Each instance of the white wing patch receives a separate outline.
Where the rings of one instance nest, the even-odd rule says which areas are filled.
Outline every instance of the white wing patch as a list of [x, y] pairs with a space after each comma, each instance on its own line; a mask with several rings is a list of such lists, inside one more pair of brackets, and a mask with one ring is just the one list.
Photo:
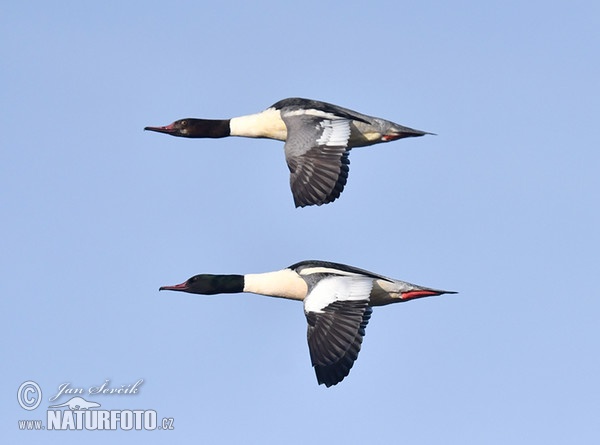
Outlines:
[[296, 109], [292, 110], [288, 110], [284, 111], [283, 116], [287, 117], [294, 116], [300, 116], [304, 115], [313, 116], [325, 119], [334, 119], [339, 118], [335, 114], [315, 109]]
[[351, 134], [350, 125], [350, 121], [345, 119], [337, 119], [333, 120], [321, 120], [316, 127], [318, 131], [322, 131], [321, 137], [315, 142], [320, 146], [324, 145], [329, 146], [346, 147]]
[[369, 277], [359, 276], [339, 276], [335, 277], [327, 277], [318, 282], [304, 300], [304, 309], [306, 313], [311, 312], [322, 313], [324, 308], [337, 301], [350, 301], [369, 300], [373, 284], [373, 279]]
[[319, 266], [313, 267], [306, 267], [299, 271], [299, 275], [303, 275], [307, 276], [313, 274], [321, 274], [319, 273], [357, 277], [363, 276], [356, 273], [343, 270], [331, 267]]

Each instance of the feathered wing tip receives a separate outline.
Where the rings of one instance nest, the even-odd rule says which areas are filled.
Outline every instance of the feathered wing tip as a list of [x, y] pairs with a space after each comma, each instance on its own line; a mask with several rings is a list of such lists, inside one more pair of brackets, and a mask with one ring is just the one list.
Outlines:
[[294, 110], [285, 109], [282, 113], [282, 118], [288, 130], [288, 135], [285, 146], [286, 161], [290, 172], [290, 183], [296, 207], [302, 207], [312, 205], [322, 205], [332, 202], [340, 196], [347, 181], [349, 169], [349, 153], [348, 142], [351, 132], [351, 120], [339, 118], [326, 118], [320, 115], [307, 114], [301, 110]]
[[288, 159], [288, 166], [290, 170], [290, 184], [296, 208], [314, 205], [320, 206], [335, 201], [341, 194], [347, 182], [350, 161], [347, 152], [331, 154], [314, 149], [307, 153], [299, 163], [296, 159]]
[[365, 329], [371, 316], [372, 310], [367, 301], [360, 300], [356, 301], [337, 301], [331, 304], [320, 313], [310, 312], [306, 314], [308, 322], [308, 340], [311, 362], [314, 368], [318, 383], [330, 387], [342, 381], [349, 373], [358, 356], [365, 333]]

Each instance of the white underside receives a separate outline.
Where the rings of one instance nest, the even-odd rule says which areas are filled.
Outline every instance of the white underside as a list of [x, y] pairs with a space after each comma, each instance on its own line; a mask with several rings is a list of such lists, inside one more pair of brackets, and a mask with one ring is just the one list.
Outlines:
[[272, 108], [270, 108], [262, 112], [255, 114], [237, 117], [230, 119], [230, 135], [235, 136], [259, 138], [267, 138], [285, 141], [287, 137], [287, 129], [284, 122], [281, 118], [280, 111]]
[[[327, 121], [330, 128], [329, 133], [325, 132], [323, 137], [328, 145], [334, 145], [333, 141], [341, 145], [346, 145], [350, 147], [364, 146], [382, 142], [382, 134], [371, 125], [358, 121], [349, 121], [345, 119], [341, 119], [333, 114], [324, 112], [320, 110], [296, 110], [286, 112], [290, 116], [306, 114], [315, 116]], [[231, 118], [230, 123], [230, 136], [265, 138], [286, 141], [287, 137], [287, 127], [282, 119], [280, 110], [270, 108], [259, 113]], [[346, 133], [351, 130], [349, 135]]]
[[308, 289], [305, 281], [295, 272], [289, 269], [284, 269], [280, 271], [256, 274], [246, 274], [244, 277], [244, 292], [248, 292], [263, 295], [283, 298], [302, 301], [306, 296]]
[[369, 299], [370, 306], [381, 306], [402, 301], [402, 293], [416, 288], [412, 285], [398, 280], [390, 281], [382, 279], [375, 279], [358, 274], [325, 267], [312, 267], [301, 270], [301, 275], [308, 275], [316, 273], [333, 273], [337, 275], [324, 279], [314, 287], [310, 295], [307, 299], [308, 286], [302, 277], [297, 273], [289, 269], [272, 272], [256, 274], [245, 274], [244, 279], [244, 292], [301, 301], [305, 300], [305, 310], [319, 312], [330, 303], [339, 300], [354, 300]]

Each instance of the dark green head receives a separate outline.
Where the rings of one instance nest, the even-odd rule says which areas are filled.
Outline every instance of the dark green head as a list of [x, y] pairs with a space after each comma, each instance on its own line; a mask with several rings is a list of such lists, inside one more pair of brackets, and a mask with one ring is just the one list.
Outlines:
[[241, 275], [222, 275], [200, 274], [192, 277], [183, 283], [176, 285], [159, 287], [159, 290], [168, 290], [179, 291], [198, 294], [209, 295], [224, 293], [238, 293], [243, 292], [244, 284], [244, 277]]
[[143, 129], [146, 130], [173, 135], [178, 137], [197, 138], [220, 138], [230, 136], [229, 120], [214, 120], [190, 118], [178, 120], [169, 125], [160, 127], [154, 127], [148, 126]]

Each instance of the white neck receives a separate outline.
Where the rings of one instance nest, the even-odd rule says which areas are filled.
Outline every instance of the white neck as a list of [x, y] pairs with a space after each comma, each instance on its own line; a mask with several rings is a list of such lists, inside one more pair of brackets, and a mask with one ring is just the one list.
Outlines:
[[302, 301], [306, 296], [308, 289], [305, 281], [295, 272], [289, 269], [284, 269], [279, 271], [257, 274], [248, 274], [244, 275], [244, 287], [243, 291], [263, 295], [283, 298]]
[[283, 121], [280, 116], [280, 111], [272, 108], [270, 108], [260, 113], [237, 117], [230, 119], [230, 135], [235, 136], [276, 139], [277, 140], [285, 141], [287, 136], [287, 129]]

